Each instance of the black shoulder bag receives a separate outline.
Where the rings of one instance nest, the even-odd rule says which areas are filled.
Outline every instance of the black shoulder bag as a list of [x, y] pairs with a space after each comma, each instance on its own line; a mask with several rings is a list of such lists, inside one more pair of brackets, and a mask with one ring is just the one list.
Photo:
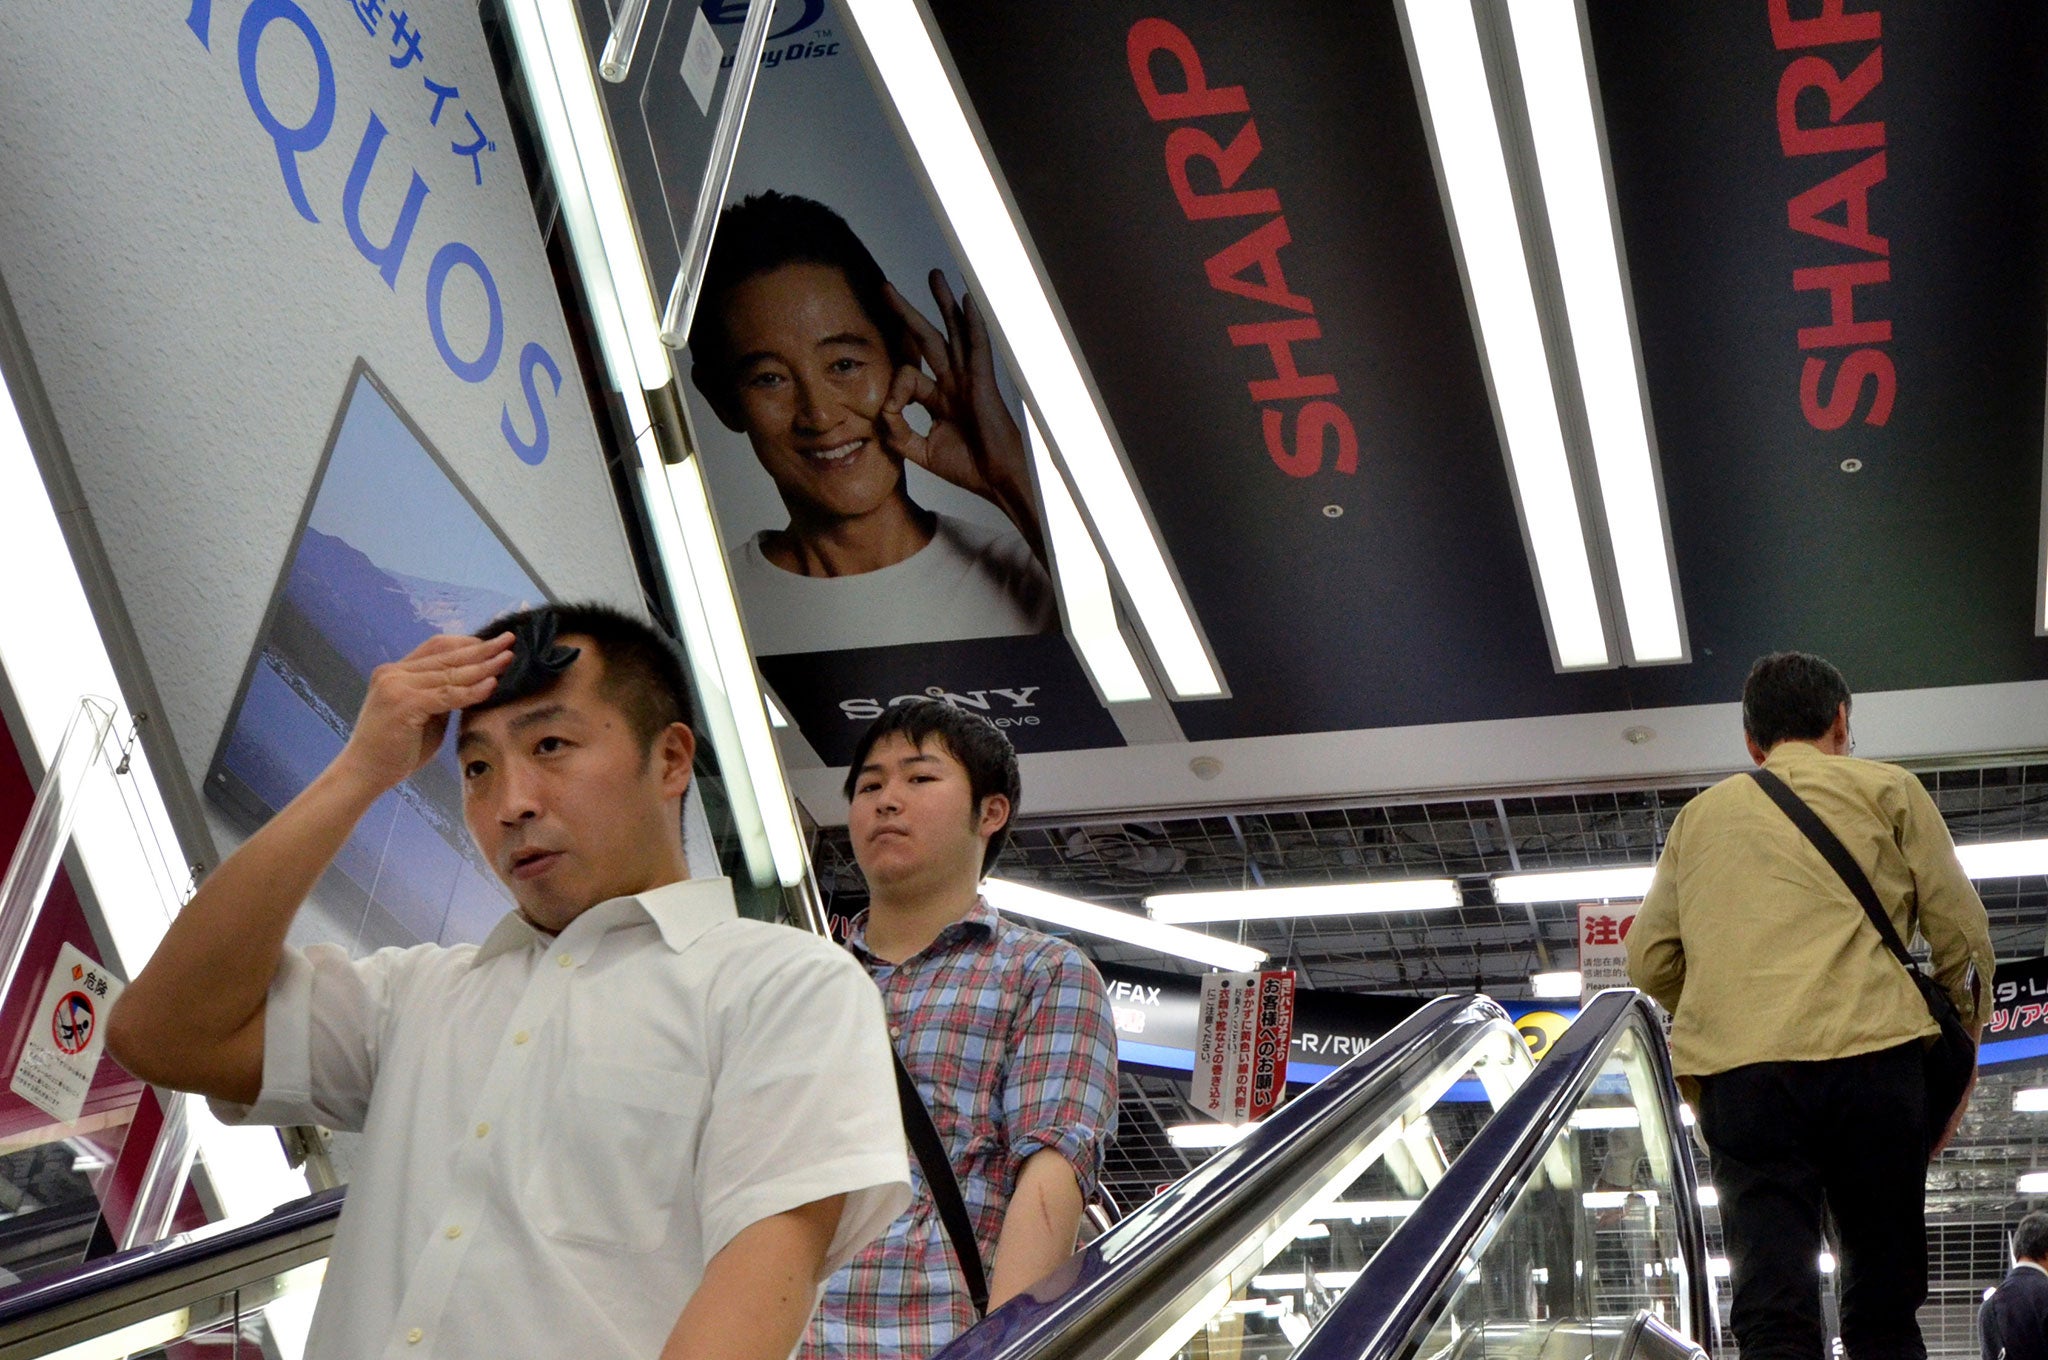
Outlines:
[[960, 1266], [978, 1318], [988, 1314], [989, 1290], [981, 1256], [957, 1177], [940, 1135], [908, 1069], [892, 1047], [903, 1121], [907, 1138], [921, 1169]]
[[1774, 773], [1760, 768], [1747, 771], [1830, 864], [1853, 894], [1888, 948], [1910, 975], [1940, 1033], [1924, 1055], [1930, 1148], [1938, 1141], [1964, 1100], [1977, 1065], [1977, 1045], [1962, 1021], [1953, 999], [1940, 983], [1922, 971], [1902, 942], [1862, 868], [1820, 817]]

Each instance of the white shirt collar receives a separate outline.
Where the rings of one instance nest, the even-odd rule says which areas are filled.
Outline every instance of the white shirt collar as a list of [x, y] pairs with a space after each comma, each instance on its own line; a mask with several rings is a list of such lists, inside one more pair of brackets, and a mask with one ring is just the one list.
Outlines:
[[[653, 922], [671, 952], [681, 953], [718, 923], [738, 917], [730, 879], [721, 877], [682, 880], [635, 895], [605, 900], [587, 909], [570, 924], [569, 931], [604, 933], [637, 917]], [[502, 917], [477, 950], [471, 966], [480, 965], [501, 954], [538, 944], [545, 949], [549, 938], [515, 910]]]
[[2026, 1259], [2020, 1259], [2014, 1262], [2016, 1268], [2029, 1268], [2040, 1272], [2048, 1275], [2048, 1267], [2034, 1261]]

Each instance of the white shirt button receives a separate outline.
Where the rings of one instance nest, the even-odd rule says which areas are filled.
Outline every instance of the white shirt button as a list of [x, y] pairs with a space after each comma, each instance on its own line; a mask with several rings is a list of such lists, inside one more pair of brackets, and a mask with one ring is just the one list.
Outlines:
[[889, 1031], [892, 1037], [901, 1039], [902, 1033], [900, 1026], [891, 1025]]
[[488, 1122], [484, 1122], [477, 1125], [475, 1131], [475, 1135], [478, 1139], [482, 1139], [486, 1137], [490, 1131], [490, 1126]]
[[514, 1034], [513, 1042], [517, 1045], [523, 1046], [529, 1042], [531, 1037], [528, 1031], [522, 1030]]
[[558, 966], [565, 969], [570, 968], [574, 966], [574, 960], [572, 956], [565, 954], [558, 958]]
[[405, 1337], [408, 1344], [418, 1344], [423, 1338], [423, 1331], [416, 1327], [409, 1330]]
[[450, 1225], [445, 1231], [445, 1235], [448, 1239], [453, 1240], [459, 1238], [462, 1233], [461, 1227], [457, 1225]]

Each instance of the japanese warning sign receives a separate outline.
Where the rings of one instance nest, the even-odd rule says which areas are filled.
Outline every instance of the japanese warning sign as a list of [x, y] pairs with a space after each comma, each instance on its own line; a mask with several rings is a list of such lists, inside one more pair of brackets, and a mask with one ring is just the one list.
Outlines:
[[1625, 940], [1640, 908], [1640, 902], [1616, 903], [1582, 903], [1579, 907], [1579, 968], [1582, 978], [1582, 1004], [1602, 990], [1630, 985], [1627, 977]]
[[1192, 1090], [1193, 1104], [1227, 1123], [1238, 1124], [1263, 1117], [1276, 1107], [1284, 1090], [1293, 1019], [1294, 977], [1290, 970], [1214, 974], [1204, 977]]
[[32, 1021], [9, 1089], [63, 1124], [78, 1120], [102, 1051], [105, 1018], [125, 985], [73, 945], [65, 943]]

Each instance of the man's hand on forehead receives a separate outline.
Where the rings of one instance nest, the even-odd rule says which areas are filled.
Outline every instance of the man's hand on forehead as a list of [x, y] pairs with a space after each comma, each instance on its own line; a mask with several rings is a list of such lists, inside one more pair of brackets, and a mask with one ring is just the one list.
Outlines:
[[380, 793], [403, 782], [432, 758], [445, 735], [450, 714], [490, 698], [513, 659], [514, 636], [509, 631], [484, 640], [460, 634], [431, 637], [401, 660], [375, 668], [352, 735], [332, 768]]

